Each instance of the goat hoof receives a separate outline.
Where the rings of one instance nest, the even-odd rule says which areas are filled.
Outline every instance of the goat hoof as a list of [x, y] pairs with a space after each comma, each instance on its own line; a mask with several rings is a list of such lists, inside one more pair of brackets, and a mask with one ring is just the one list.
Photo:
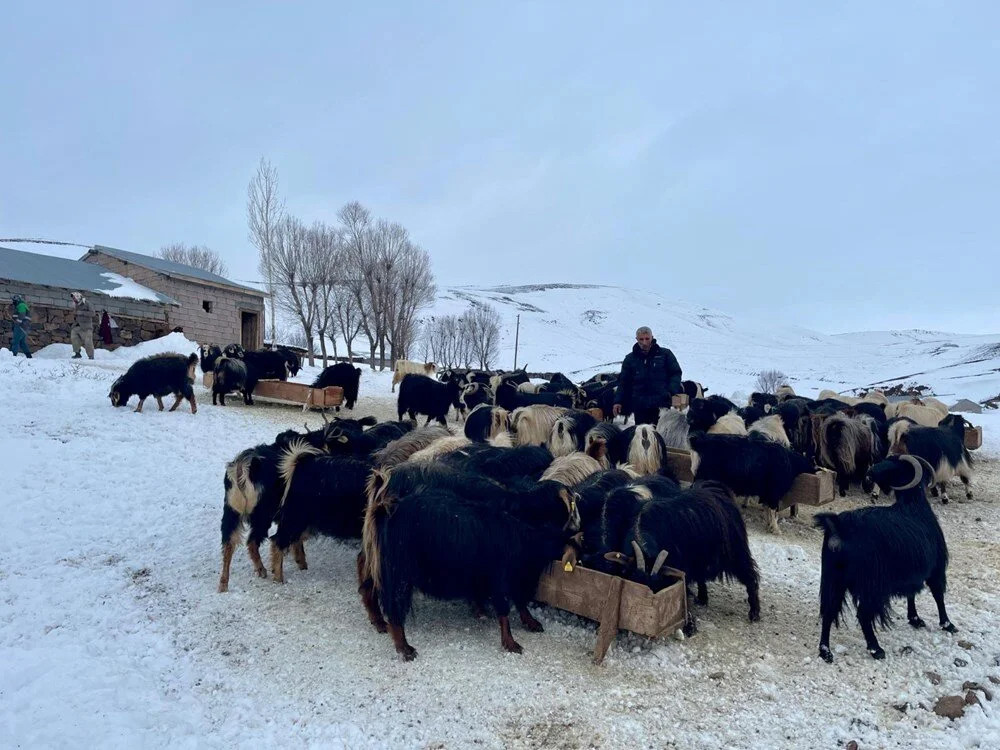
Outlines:
[[750, 622], [759, 622], [761, 618], [759, 610], [751, 610], [748, 616]]
[[262, 567], [255, 570], [256, 576], [260, 578], [267, 578], [267, 572], [265, 568]]
[[696, 596], [695, 601], [698, 605], [703, 606], [708, 606], [708, 596]]
[[219, 593], [226, 593], [228, 590], [228, 583], [220, 582], [218, 586], [217, 591]]
[[408, 645], [403, 648], [397, 649], [398, 653], [400, 653], [405, 661], [413, 661], [417, 654], [416, 650], [411, 646]]
[[543, 625], [536, 619], [532, 617], [528, 618], [522, 618], [522, 625], [526, 631], [536, 633], [544, 632]]
[[840, 489], [839, 492], [840, 497], [846, 497], [847, 492], [843, 489]]
[[951, 633], [957, 633], [958, 629], [950, 622], [946, 622], [941, 625], [941, 630]]
[[947, 504], [949, 503], [949, 499], [947, 495], [942, 495], [941, 499], [942, 505]]
[[523, 653], [523, 649], [515, 640], [511, 640], [502, 644], [504, 649], [509, 652], [519, 654]]
[[828, 646], [821, 646], [819, 650], [819, 655], [825, 662], [829, 663], [833, 663], [834, 659], [833, 653]]
[[884, 660], [886, 655], [884, 650], [880, 647], [876, 647], [874, 648], [869, 648], [868, 651], [873, 658], [877, 660]]
[[909, 624], [915, 629], [926, 628], [926, 624], [920, 617], [916, 617], [909, 620]]
[[384, 633], [388, 632], [387, 624], [383, 621], [378, 622], [373, 622], [372, 624], [375, 629], [378, 633]]

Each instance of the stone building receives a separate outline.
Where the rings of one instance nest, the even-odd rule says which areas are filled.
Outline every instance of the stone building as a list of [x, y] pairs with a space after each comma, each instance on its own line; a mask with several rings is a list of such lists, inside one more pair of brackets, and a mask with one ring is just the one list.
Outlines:
[[130, 278], [177, 301], [180, 307], [170, 309], [171, 327], [181, 327], [186, 337], [201, 343], [217, 343], [224, 346], [230, 343], [239, 343], [247, 349], [262, 349], [265, 326], [264, 295], [262, 291], [235, 283], [223, 277], [195, 267], [158, 258], [99, 245], [95, 245], [80, 259], [86, 263], [101, 266], [111, 271]]
[[[10, 348], [12, 338], [11, 297], [16, 294], [24, 298], [32, 311], [28, 335], [29, 346], [33, 351], [52, 343], [69, 343], [73, 316], [72, 291], [82, 292], [94, 311], [94, 341], [98, 348], [114, 348], [160, 337], [171, 331], [175, 325], [172, 321], [174, 312], [179, 309], [178, 301], [167, 295], [141, 285], [129, 278], [88, 263], [0, 247], [0, 346]], [[105, 345], [98, 334], [99, 322], [105, 310], [116, 325], [112, 332], [112, 344]]]

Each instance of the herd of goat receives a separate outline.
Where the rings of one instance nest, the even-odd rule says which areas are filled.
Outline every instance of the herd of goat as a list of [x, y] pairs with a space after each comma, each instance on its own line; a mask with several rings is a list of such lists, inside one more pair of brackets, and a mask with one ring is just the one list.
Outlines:
[[[908, 623], [923, 628], [913, 597], [926, 583], [936, 601], [941, 629], [955, 633], [944, 606], [948, 546], [926, 495], [928, 489], [947, 503], [947, 481], [957, 474], [971, 499], [971, 459], [964, 445], [965, 420], [932, 399], [894, 405], [876, 390], [859, 399], [823, 392], [818, 399], [801, 398], [784, 386], [775, 394], [754, 393], [743, 408], [687, 380], [688, 409], [661, 409], [658, 424], [625, 426], [610, 419], [616, 376], [604, 374], [578, 386], [560, 374], [538, 386], [524, 373], [438, 372], [420, 362], [398, 374], [398, 421], [336, 418], [315, 431], [283, 431], [273, 442], [244, 449], [225, 467], [220, 593], [228, 589], [232, 556], [245, 530], [247, 551], [258, 577], [268, 576], [259, 550], [270, 531], [270, 569], [275, 582], [285, 581], [284, 559], [290, 550], [299, 569], [307, 568], [304, 541], [309, 534], [361, 540], [356, 569], [362, 604], [373, 627], [390, 635], [396, 650], [407, 660], [416, 656], [404, 629], [414, 590], [436, 598], [466, 600], [478, 614], [491, 607], [498, 621], [502, 648], [520, 653], [508, 620], [512, 603], [526, 631], [543, 629], [527, 608], [546, 566], [560, 558], [660, 589], [671, 582], [664, 563], [684, 572], [699, 604], [707, 604], [707, 583], [724, 577], [746, 588], [749, 620], [760, 619], [759, 576], [736, 497], [756, 497], [769, 513], [769, 528], [777, 530], [776, 511], [797, 476], [823, 466], [836, 471], [841, 495], [856, 481], [872, 496], [872, 506], [838, 514], [818, 513], [815, 524], [823, 530], [820, 656], [832, 662], [828, 633], [851, 595], [871, 656], [884, 658], [873, 628], [888, 621], [890, 599], [906, 596]], [[341, 385], [351, 407], [357, 399], [358, 368], [339, 364], [325, 370], [316, 383]], [[668, 448], [690, 450], [693, 484], [681, 484], [670, 467]], [[258, 366], [238, 352], [222, 352], [211, 365], [217, 378], [226, 361], [241, 360], [248, 374]], [[458, 435], [446, 426], [452, 408], [465, 424]], [[875, 505], [879, 490], [896, 494], [893, 505]]]

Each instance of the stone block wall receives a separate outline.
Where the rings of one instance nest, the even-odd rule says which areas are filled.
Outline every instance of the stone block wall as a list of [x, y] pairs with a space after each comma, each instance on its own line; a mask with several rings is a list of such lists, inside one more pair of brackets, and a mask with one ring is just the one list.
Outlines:
[[[222, 346], [232, 343], [242, 343], [242, 325], [241, 312], [257, 313], [257, 338], [250, 348], [262, 348], [265, 327], [264, 296], [218, 285], [175, 277], [128, 262], [100, 252], [86, 255], [82, 260], [100, 265], [114, 272], [131, 278], [149, 288], [171, 297], [180, 303], [180, 308], [173, 307], [170, 314], [173, 325], [183, 327], [186, 336], [201, 343], [216, 343]], [[212, 303], [212, 312], [205, 311], [202, 304], [206, 300]]]
[[[72, 290], [23, 284], [0, 279], [0, 347], [11, 348], [13, 327], [10, 303], [12, 294], [20, 294], [29, 305], [31, 317], [28, 334], [29, 347], [34, 351], [51, 343], [70, 343], [70, 332], [73, 322], [73, 310], [69, 295]], [[95, 313], [93, 328], [95, 347], [111, 349], [157, 338], [169, 333], [174, 327], [167, 306], [156, 303], [109, 297], [92, 292], [87, 298]], [[105, 309], [120, 327], [113, 329], [112, 345], [105, 346], [98, 333], [101, 315]]]

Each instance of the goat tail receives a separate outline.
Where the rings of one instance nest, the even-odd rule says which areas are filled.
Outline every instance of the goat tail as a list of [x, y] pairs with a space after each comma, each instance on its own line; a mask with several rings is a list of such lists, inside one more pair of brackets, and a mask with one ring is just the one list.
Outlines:
[[242, 517], [249, 515], [255, 507], [259, 499], [260, 488], [251, 482], [249, 475], [251, 461], [254, 456], [252, 450], [243, 452], [227, 464], [225, 473], [230, 485], [225, 494], [225, 503], [234, 511]]
[[381, 555], [379, 539], [379, 525], [390, 514], [396, 503], [396, 498], [388, 495], [387, 490], [391, 471], [382, 469], [374, 469], [367, 482], [368, 499], [362, 529], [362, 549], [363, 561], [359, 576], [363, 580], [371, 580], [376, 591], [381, 590]]
[[305, 457], [324, 455], [322, 450], [312, 446], [302, 440], [298, 440], [291, 442], [285, 453], [281, 456], [278, 466], [279, 474], [284, 483], [284, 490], [278, 507], [283, 507], [289, 493], [295, 471], [300, 461]]

